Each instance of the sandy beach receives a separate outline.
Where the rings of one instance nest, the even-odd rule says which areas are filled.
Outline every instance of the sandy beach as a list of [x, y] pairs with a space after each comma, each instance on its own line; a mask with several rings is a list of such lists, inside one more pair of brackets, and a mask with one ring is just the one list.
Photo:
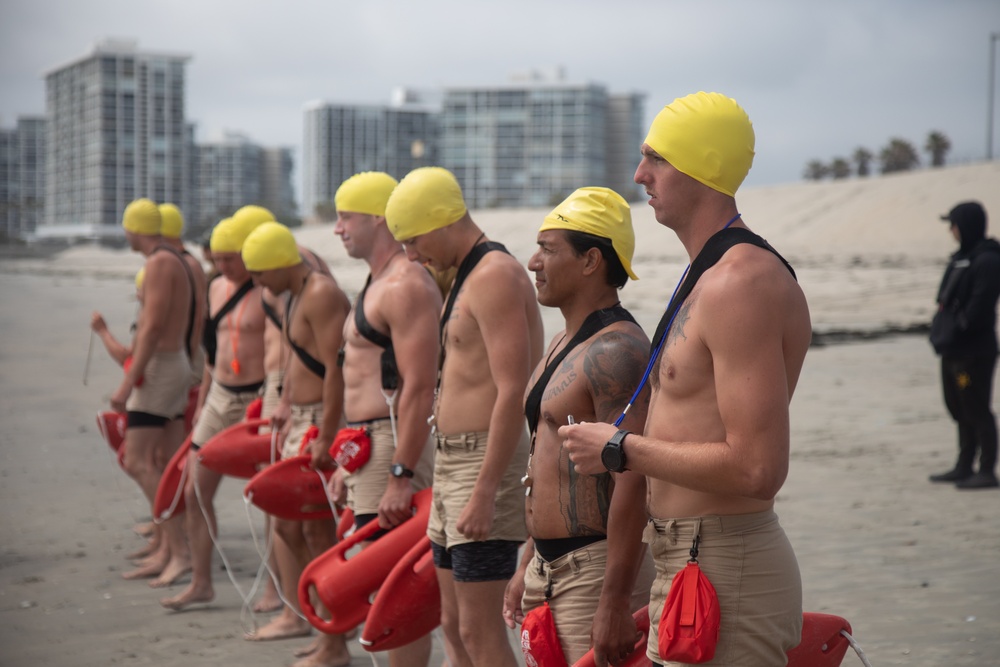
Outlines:
[[[1000, 491], [965, 492], [927, 482], [927, 474], [949, 468], [955, 457], [955, 432], [941, 399], [937, 360], [924, 336], [891, 334], [898, 329], [917, 331], [929, 321], [939, 275], [953, 246], [937, 216], [962, 198], [979, 198], [994, 217], [991, 234], [996, 237], [1000, 216], [1000, 164], [994, 163], [859, 182], [803, 184], [746, 191], [738, 199], [749, 223], [793, 262], [809, 301], [817, 333], [843, 331], [874, 339], [811, 348], [792, 406], [792, 449], [790, 473], [775, 507], [799, 557], [806, 609], [846, 616], [873, 666], [985, 666], [1000, 663]], [[94, 425], [94, 413], [104, 409], [121, 373], [95, 339], [84, 386], [91, 310], [101, 310], [117, 336], [126, 337], [134, 309], [132, 278], [142, 260], [129, 252], [79, 246], [48, 259], [0, 259], [0, 537], [0, 666], [210, 665], [237, 664], [249, 667], [291, 664], [291, 651], [304, 640], [254, 644], [243, 640], [242, 598], [221, 567], [216, 568], [216, 600], [205, 608], [169, 613], [157, 603], [163, 593], [121, 578], [126, 554], [143, 544], [130, 528], [149, 514], [134, 483], [121, 472]], [[671, 233], [656, 225], [644, 204], [635, 204], [638, 283], [627, 285], [621, 298], [650, 333], [687, 259]], [[238, 480], [226, 480], [217, 496], [223, 550], [244, 593], [250, 588], [260, 566]], [[484, 211], [473, 215], [494, 239], [505, 242], [522, 262], [532, 253], [541, 211]], [[346, 258], [329, 224], [297, 230], [298, 238], [325, 257], [350, 296], [363, 285], [365, 266]], [[372, 664], [372, 658], [354, 643], [354, 666]], [[546, 335], [556, 334], [558, 313], [546, 313]], [[844, 665], [862, 664], [849, 653]]]

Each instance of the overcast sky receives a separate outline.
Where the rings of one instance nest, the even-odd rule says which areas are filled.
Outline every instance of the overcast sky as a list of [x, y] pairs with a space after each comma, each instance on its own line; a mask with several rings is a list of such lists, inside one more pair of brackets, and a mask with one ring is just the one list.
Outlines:
[[[990, 34], [1000, 32], [1000, 3], [995, 0], [734, 0], [723, 2], [684, 0], [425, 0], [418, 2], [311, 0], [172, 0], [163, 3], [138, 0], [4, 0], [0, 5], [0, 127], [13, 127], [18, 116], [45, 113], [43, 73], [89, 52], [94, 42], [107, 37], [136, 39], [141, 50], [187, 53], [187, 117], [197, 124], [197, 141], [218, 137], [223, 130], [239, 131], [264, 146], [291, 146], [300, 157], [304, 106], [311, 101], [387, 104], [395, 86], [434, 90], [453, 85], [499, 85], [514, 71], [562, 66], [572, 81], [601, 83], [612, 92], [645, 92], [647, 119], [676, 97], [700, 90], [724, 92], [741, 103], [755, 122], [758, 154], [746, 185], [764, 185], [798, 181], [808, 160], [850, 156], [859, 145], [876, 153], [895, 136], [911, 141], [927, 162], [923, 146], [930, 130], [942, 131], [952, 142], [951, 162], [982, 160], [986, 153]], [[1000, 110], [995, 110], [994, 157], [1000, 152]]]

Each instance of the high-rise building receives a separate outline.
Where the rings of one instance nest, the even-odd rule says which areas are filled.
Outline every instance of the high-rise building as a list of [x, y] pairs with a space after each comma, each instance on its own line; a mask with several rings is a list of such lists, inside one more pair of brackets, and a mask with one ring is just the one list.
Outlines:
[[292, 149], [285, 147], [275, 147], [273, 148], [263, 148], [261, 152], [261, 198], [264, 206], [273, 212], [279, 222], [288, 223], [297, 218], [296, 204], [294, 190], [292, 183], [292, 173], [294, 165], [292, 153]]
[[190, 183], [190, 136], [185, 120], [185, 68], [189, 55], [139, 51], [135, 41], [107, 40], [96, 44], [90, 53], [46, 73], [46, 105], [48, 124], [45, 224], [38, 228], [38, 236], [120, 236], [119, 221], [126, 205], [137, 197], [147, 197], [158, 202], [174, 202], [189, 216], [193, 210], [188, 187]]
[[15, 129], [0, 129], [0, 238], [25, 238], [31, 236], [42, 218], [44, 211], [45, 183], [45, 119], [36, 117], [19, 117]]
[[475, 208], [506, 206], [553, 206], [581, 185], [611, 187], [628, 199], [635, 199], [638, 192], [631, 180], [635, 160], [622, 160], [621, 151], [633, 158], [641, 141], [643, 99], [642, 95], [611, 96], [601, 84], [568, 82], [560, 69], [550, 73], [533, 72], [513, 77], [510, 83], [497, 87], [453, 87], [445, 90], [441, 116], [440, 163], [454, 172], [462, 187], [468, 206]]
[[313, 216], [318, 206], [331, 205], [337, 189], [344, 180], [361, 171], [383, 171], [398, 179], [417, 167], [436, 163], [436, 116], [432, 110], [418, 105], [404, 93], [393, 106], [359, 106], [324, 103], [314, 103], [306, 107], [303, 152], [303, 217]]
[[279, 221], [289, 223], [296, 221], [294, 193], [291, 180], [293, 165], [291, 148], [264, 148], [239, 132], [226, 132], [220, 140], [198, 144], [195, 148], [197, 158], [196, 165], [195, 208], [198, 212], [191, 230], [195, 234], [213, 226], [221, 219], [229, 216], [242, 206], [250, 204], [259, 205], [270, 209]]
[[227, 132], [220, 140], [198, 144], [196, 148], [198, 177], [195, 194], [198, 213], [197, 226], [203, 228], [212, 226], [220, 220], [230, 215], [245, 204], [261, 204], [261, 147], [239, 133]]

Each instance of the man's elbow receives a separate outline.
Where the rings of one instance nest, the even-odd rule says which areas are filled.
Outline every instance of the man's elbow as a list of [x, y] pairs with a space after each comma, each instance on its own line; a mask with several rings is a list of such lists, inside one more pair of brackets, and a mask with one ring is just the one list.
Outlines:
[[745, 467], [743, 473], [743, 481], [744, 495], [755, 500], [772, 500], [777, 494], [784, 482], [786, 470], [777, 470], [772, 466], [763, 463]]

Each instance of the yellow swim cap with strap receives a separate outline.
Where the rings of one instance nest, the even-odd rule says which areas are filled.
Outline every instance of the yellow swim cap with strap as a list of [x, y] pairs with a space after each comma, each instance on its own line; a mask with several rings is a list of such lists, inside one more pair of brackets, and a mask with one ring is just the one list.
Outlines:
[[698, 92], [675, 100], [656, 115], [644, 142], [679, 171], [724, 194], [734, 196], [750, 169], [754, 158], [755, 136], [751, 121], [746, 113], [734, 100], [719, 93]]
[[631, 262], [634, 252], [635, 240], [629, 205], [617, 192], [604, 187], [585, 187], [577, 190], [561, 203], [546, 216], [538, 232], [558, 229], [578, 231], [609, 239], [624, 269], [633, 280], [639, 280], [632, 269]]
[[126, 207], [123, 214], [122, 225], [126, 231], [140, 235], [152, 236], [161, 234], [162, 219], [159, 209], [151, 199], [141, 198], [133, 201]]
[[291, 267], [300, 264], [302, 260], [298, 250], [298, 246], [292, 232], [285, 226], [276, 222], [265, 222], [252, 231], [243, 244], [242, 251], [242, 258], [247, 271], [260, 272]]
[[181, 237], [184, 224], [183, 216], [178, 207], [171, 203], [165, 203], [158, 206], [162, 221], [161, 232], [162, 237], [177, 239]]
[[441, 167], [421, 167], [410, 172], [395, 188], [389, 198], [385, 211], [387, 225], [395, 240], [404, 241], [453, 224], [464, 216], [467, 210], [459, 183], [451, 172]]
[[391, 194], [397, 185], [397, 181], [388, 174], [381, 172], [363, 172], [354, 175], [342, 183], [335, 194], [335, 205], [338, 212], [350, 212], [378, 216], [385, 216], [386, 205]]

